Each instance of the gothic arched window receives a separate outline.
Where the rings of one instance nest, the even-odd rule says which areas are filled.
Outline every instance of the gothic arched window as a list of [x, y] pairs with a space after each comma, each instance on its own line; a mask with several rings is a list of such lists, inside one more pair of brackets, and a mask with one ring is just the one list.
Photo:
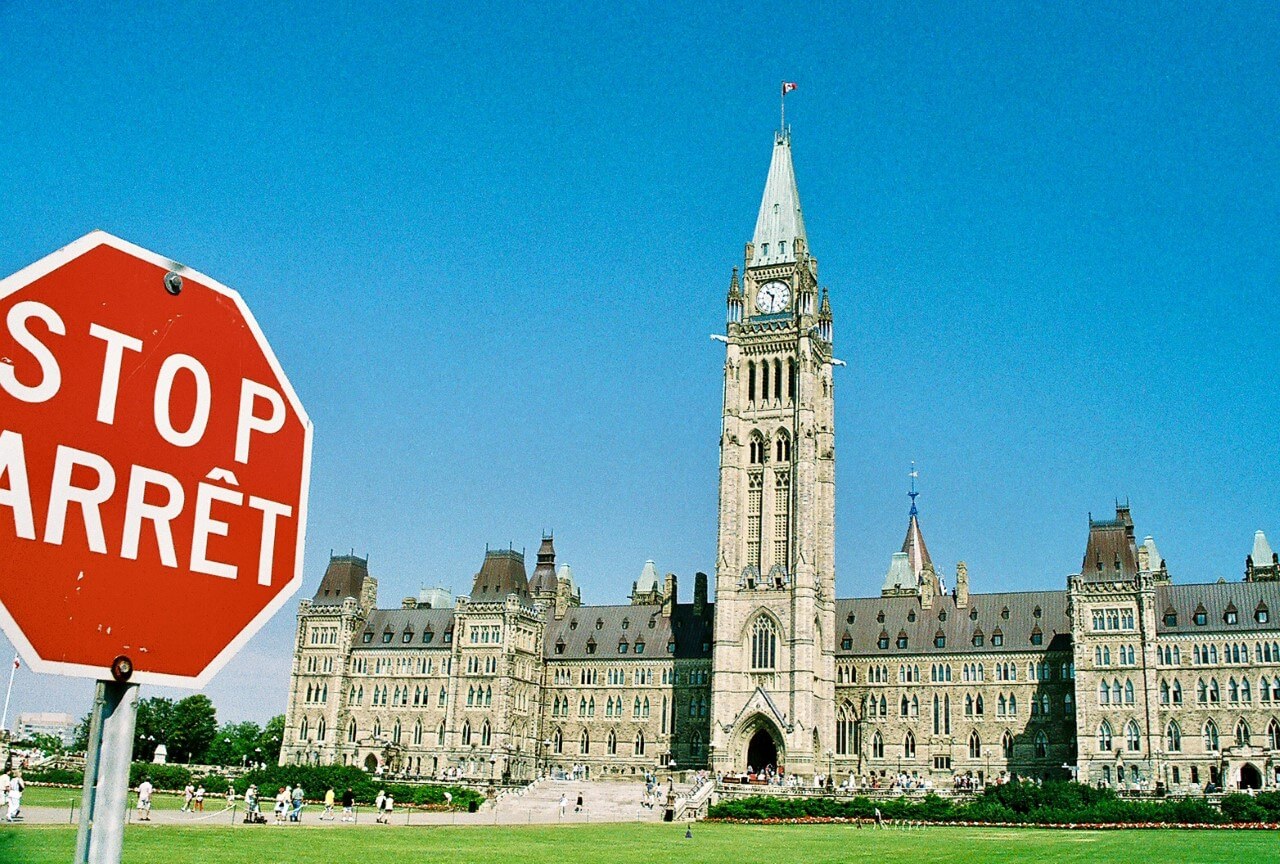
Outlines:
[[1170, 752], [1181, 752], [1181, 731], [1176, 721], [1170, 721], [1166, 729], [1166, 749]]
[[777, 631], [772, 619], [762, 615], [756, 619], [751, 631], [751, 669], [756, 670], [773, 670], [776, 665], [777, 643]]
[[1137, 752], [1141, 750], [1140, 731], [1138, 725], [1135, 721], [1131, 720], [1126, 724], [1126, 748], [1131, 752]]
[[1037, 732], [1034, 740], [1035, 756], [1042, 759], [1047, 757], [1048, 741], [1046, 733], [1042, 730]]
[[1108, 721], [1104, 720], [1099, 726], [1098, 735], [1098, 749], [1100, 753], [1108, 752], [1112, 749], [1113, 735], [1111, 727]]
[[877, 759], [884, 759], [884, 748], [882, 736], [879, 731], [876, 731], [873, 736], [871, 744], [872, 758]]
[[981, 757], [981, 742], [978, 734], [975, 729], [970, 736], [968, 745], [969, 755], [970, 759], [977, 759]]
[[1215, 723], [1211, 720], [1204, 725], [1203, 739], [1204, 749], [1208, 752], [1216, 752], [1220, 749], [1219, 740], [1219, 733]]

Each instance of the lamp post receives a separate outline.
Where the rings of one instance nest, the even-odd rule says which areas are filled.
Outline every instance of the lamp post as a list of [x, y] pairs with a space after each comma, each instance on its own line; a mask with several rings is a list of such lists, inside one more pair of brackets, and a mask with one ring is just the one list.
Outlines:
[[832, 775], [833, 771], [833, 751], [827, 749], [826, 754], [828, 762], [828, 771], [826, 779], [826, 787], [833, 790], [834, 786]]
[[544, 775], [549, 773], [549, 766], [551, 754], [550, 749], [552, 745], [552, 741], [549, 739], [544, 739], [542, 742], [542, 746], [543, 764], [542, 768]]

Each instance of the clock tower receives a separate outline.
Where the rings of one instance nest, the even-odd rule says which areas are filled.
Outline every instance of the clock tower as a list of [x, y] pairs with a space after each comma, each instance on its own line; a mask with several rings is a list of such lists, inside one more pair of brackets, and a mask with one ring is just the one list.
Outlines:
[[741, 278], [735, 267], [728, 292], [720, 471], [711, 740], [713, 769], [729, 771], [775, 767], [792, 774], [811, 775], [824, 769], [834, 727], [834, 443], [832, 317], [826, 290], [819, 287], [817, 260], [810, 255], [793, 165], [789, 130], [775, 133], [772, 158], [752, 241], [747, 244]]

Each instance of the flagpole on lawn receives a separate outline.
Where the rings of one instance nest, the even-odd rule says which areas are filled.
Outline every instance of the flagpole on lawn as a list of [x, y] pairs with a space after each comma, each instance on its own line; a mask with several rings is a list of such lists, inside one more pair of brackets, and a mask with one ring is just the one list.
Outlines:
[[0, 716], [0, 731], [7, 731], [7, 716], [14, 679], [16, 672], [19, 667], [19, 658], [15, 655], [14, 662], [11, 668], [11, 672], [6, 693], [3, 712]]

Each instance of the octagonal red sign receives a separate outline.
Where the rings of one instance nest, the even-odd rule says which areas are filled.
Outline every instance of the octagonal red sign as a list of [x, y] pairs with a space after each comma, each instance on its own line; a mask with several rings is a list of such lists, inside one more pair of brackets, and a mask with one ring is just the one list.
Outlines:
[[301, 583], [312, 433], [310, 420], [241, 296], [211, 279], [103, 232], [94, 232], [0, 282], [0, 624], [35, 671], [109, 679], [113, 659], [128, 656], [137, 682], [182, 686], [202, 686], [294, 593]]

